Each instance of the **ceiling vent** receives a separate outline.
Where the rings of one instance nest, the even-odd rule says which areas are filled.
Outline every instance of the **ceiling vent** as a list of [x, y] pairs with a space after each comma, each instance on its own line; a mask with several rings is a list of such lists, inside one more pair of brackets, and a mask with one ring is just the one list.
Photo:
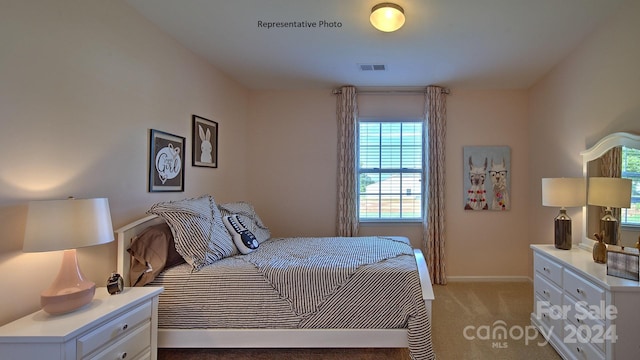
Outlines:
[[386, 69], [386, 65], [382, 64], [360, 64], [358, 65], [361, 71], [385, 71]]

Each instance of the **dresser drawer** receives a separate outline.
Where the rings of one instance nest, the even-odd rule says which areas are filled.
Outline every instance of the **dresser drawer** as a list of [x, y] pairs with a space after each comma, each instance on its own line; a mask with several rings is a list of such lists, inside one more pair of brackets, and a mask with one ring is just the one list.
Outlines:
[[133, 359], [134, 360], [151, 360], [151, 352], [150, 350], [140, 354], [141, 355], [137, 358]]
[[137, 356], [145, 351], [149, 352], [150, 341], [151, 337], [151, 324], [149, 322], [131, 331], [131, 333], [124, 337], [94, 356], [87, 359], [98, 360], [102, 359], [115, 360], [133, 359]]
[[566, 344], [567, 347], [574, 359], [579, 360], [604, 360], [605, 358], [604, 354], [597, 350], [595, 347], [588, 343], [572, 343], [570, 344]]
[[540, 274], [535, 274], [534, 279], [534, 290], [537, 296], [541, 297], [544, 300], [548, 301], [550, 305], [562, 305], [562, 290], [544, 277]]
[[571, 340], [575, 340], [579, 342], [587, 342], [593, 345], [601, 351], [605, 352], [605, 339], [608, 335], [605, 327], [604, 314], [599, 314], [577, 302], [569, 296], [564, 296], [565, 305], [568, 309], [567, 314], [567, 319], [565, 327], [571, 327], [571, 329], [565, 329], [565, 336], [571, 335]]
[[554, 262], [539, 254], [535, 253], [534, 256], [534, 271], [535, 271], [543, 275], [554, 283], [561, 287], [563, 286], [562, 279], [562, 270], [563, 270], [562, 266]]
[[565, 269], [563, 278], [565, 291], [578, 301], [585, 301], [588, 305], [599, 306], [604, 299], [604, 289], [600, 288], [573, 272]]
[[130, 311], [125, 313], [101, 326], [87, 334], [81, 337], [77, 341], [78, 353], [80, 357], [83, 357], [116, 338], [121, 335], [129, 333], [138, 325], [150, 319], [152, 315], [152, 307], [150, 302], [147, 302]]
[[563, 325], [564, 321], [559, 306], [550, 307], [546, 306], [538, 306], [537, 303], [547, 301], [536, 294], [535, 297], [536, 307], [533, 314], [543, 328], [543, 336], [551, 336], [552, 333], [561, 339], [563, 335]]

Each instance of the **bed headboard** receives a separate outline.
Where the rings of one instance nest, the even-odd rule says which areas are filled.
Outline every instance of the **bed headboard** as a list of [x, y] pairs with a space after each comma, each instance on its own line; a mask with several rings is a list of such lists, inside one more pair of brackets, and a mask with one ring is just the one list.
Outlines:
[[149, 215], [126, 225], [116, 230], [117, 248], [117, 271], [124, 279], [125, 286], [130, 286], [129, 278], [130, 260], [130, 254], [126, 251], [130, 246], [132, 239], [148, 227], [154, 225], [164, 222], [164, 220], [156, 215]]

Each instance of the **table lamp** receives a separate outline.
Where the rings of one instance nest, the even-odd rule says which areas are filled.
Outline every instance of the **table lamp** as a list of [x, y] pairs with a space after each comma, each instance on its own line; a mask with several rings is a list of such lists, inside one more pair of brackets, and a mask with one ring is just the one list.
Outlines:
[[585, 203], [586, 191], [585, 178], [542, 178], [542, 202], [543, 206], [560, 207], [560, 211], [554, 220], [554, 242], [556, 248], [567, 250], [571, 249], [572, 243], [572, 230], [571, 219], [566, 212], [566, 207], [572, 207], [583, 206]]
[[623, 178], [599, 177], [589, 177], [588, 194], [588, 204], [605, 207], [605, 214], [600, 221], [600, 228], [603, 242], [607, 244], [618, 245], [618, 231], [619, 223], [612, 213], [612, 208], [629, 208], [631, 205], [631, 180]]
[[95, 293], [95, 283], [85, 279], [78, 265], [76, 253], [76, 248], [105, 244], [114, 240], [112, 225], [108, 201], [106, 198], [87, 199], [70, 199], [64, 200], [33, 201], [29, 203], [23, 248], [23, 252], [39, 252], [64, 250], [62, 264], [57, 276], [48, 289], [44, 290], [41, 294], [41, 306], [44, 311], [50, 314], [61, 314], [73, 311], [91, 302]]

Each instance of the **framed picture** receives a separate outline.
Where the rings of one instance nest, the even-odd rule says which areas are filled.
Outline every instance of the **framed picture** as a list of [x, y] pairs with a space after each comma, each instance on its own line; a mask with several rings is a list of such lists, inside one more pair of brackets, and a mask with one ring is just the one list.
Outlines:
[[157, 130], [151, 128], [150, 135], [149, 174], [149, 192], [180, 192], [184, 191], [184, 170], [185, 138]]
[[218, 153], [217, 149], [218, 139], [218, 123], [193, 114], [192, 119], [192, 143], [193, 149], [192, 154], [192, 165], [195, 166], [217, 168], [218, 162], [217, 163]]
[[510, 150], [509, 146], [465, 146], [463, 149], [463, 158], [464, 210], [488, 210], [503, 211], [510, 210], [510, 169], [511, 165]]

